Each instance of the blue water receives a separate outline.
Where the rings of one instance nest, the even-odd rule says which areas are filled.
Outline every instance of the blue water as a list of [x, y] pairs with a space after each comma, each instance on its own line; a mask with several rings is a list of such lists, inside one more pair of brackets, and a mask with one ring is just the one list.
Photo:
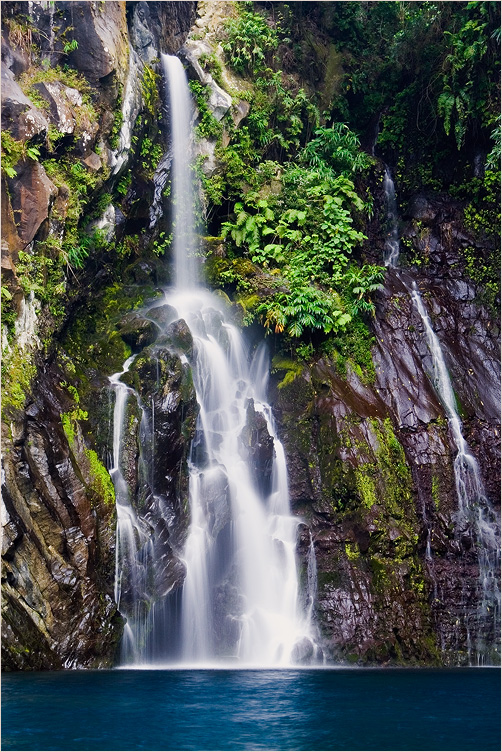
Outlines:
[[410, 750], [500, 750], [500, 671], [496, 669], [413, 670], [389, 669], [332, 669], [328, 670], [255, 670], [147, 671], [121, 670], [2, 674], [2, 750]]

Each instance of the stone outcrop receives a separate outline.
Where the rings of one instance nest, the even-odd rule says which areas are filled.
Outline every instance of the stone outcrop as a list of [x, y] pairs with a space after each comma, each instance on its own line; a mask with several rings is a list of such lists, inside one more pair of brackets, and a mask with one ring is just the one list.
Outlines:
[[11, 203], [18, 234], [24, 245], [28, 245], [35, 237], [40, 230], [43, 223], [48, 219], [52, 203], [58, 192], [56, 186], [51, 182], [42, 166], [37, 162], [27, 160], [18, 164], [16, 178], [8, 181], [10, 191]]
[[4, 459], [5, 481], [2, 487], [4, 528], [2, 547], [3, 571], [2, 577], [3, 661], [4, 669], [47, 669], [110, 666], [121, 630], [121, 621], [113, 601], [114, 511], [113, 499], [103, 494], [96, 472], [96, 460], [87, 450], [77, 422], [70, 426], [71, 434], [64, 432], [61, 414], [72, 407], [57, 385], [60, 374], [51, 371], [38, 381], [36, 395], [26, 411], [24, 420], [11, 422], [12, 442], [10, 450]]
[[[349, 365], [343, 379], [328, 359], [319, 360], [292, 382], [276, 390], [275, 409], [288, 459], [292, 505], [310, 527], [317, 558], [319, 582], [317, 616], [320, 638], [326, 654], [355, 661], [385, 661], [468, 662], [467, 642], [497, 645], [495, 620], [479, 615], [480, 590], [479, 565], [473, 532], [460, 535], [456, 528], [457, 497], [453, 469], [457, 449], [449, 433], [447, 418], [431, 379], [432, 365], [422, 321], [409, 293], [413, 280], [418, 284], [442, 348], [462, 416], [464, 435], [479, 463], [491, 509], [500, 514], [500, 366], [498, 358], [498, 328], [487, 310], [478, 302], [476, 288], [463, 278], [458, 237], [461, 226], [456, 202], [442, 198], [411, 203], [428, 228], [417, 241], [421, 248], [426, 238], [434, 251], [425, 270], [388, 270], [385, 288], [379, 295], [372, 327], [376, 339], [372, 351], [376, 377], [365, 384]], [[301, 527], [300, 551], [306, 559], [311, 534]], [[459, 242], [473, 243], [472, 236]], [[457, 235], [457, 244], [448, 240]]]
[[24, 142], [38, 136], [46, 137], [48, 129], [48, 122], [45, 116], [33, 105], [31, 101], [23, 92], [10, 70], [2, 66], [1, 98], [2, 104], [2, 127], [10, 131], [15, 139], [20, 140]]

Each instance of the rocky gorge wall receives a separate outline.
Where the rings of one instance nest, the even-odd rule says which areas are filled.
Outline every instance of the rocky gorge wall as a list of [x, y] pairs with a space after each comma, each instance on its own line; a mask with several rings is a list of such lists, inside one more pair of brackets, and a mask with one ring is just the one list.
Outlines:
[[[245, 121], [248, 104], [234, 95], [230, 73], [218, 85], [198, 60], [217, 46], [222, 4], [199, 2], [197, 23], [195, 3], [56, 2], [4, 4], [2, 43], [2, 125], [17, 143], [11, 146], [13, 174], [2, 174], [2, 272], [15, 318], [4, 338], [7, 366], [3, 418], [4, 463], [2, 560], [4, 669], [37, 669], [112, 665], [123, 625], [113, 599], [115, 549], [113, 490], [106, 468], [111, 466], [112, 396], [108, 381], [132, 352], [138, 356], [128, 378], [139, 399], [128, 411], [127, 482], [144, 523], [156, 532], [164, 575], [155, 586], [159, 594], [178, 589], [184, 580], [180, 557], [187, 523], [186, 461], [197, 408], [185, 359], [191, 348], [182, 322], [173, 322], [170, 337], [159, 342], [156, 321], [142, 309], [169, 279], [169, 265], [158, 254], [165, 236], [163, 199], [169, 175], [169, 153], [157, 115], [158, 51], [181, 52], [191, 76], [211, 86], [210, 107], [218, 120], [229, 108], [235, 125]], [[443, 348], [469, 444], [479, 462], [490, 503], [499, 511], [500, 467], [499, 323], [480, 301], [480, 290], [466, 276], [460, 250], [477, 242], [463, 226], [461, 207], [450, 197], [421, 193], [410, 202], [401, 230], [410, 256], [418, 252], [427, 262], [404, 271], [388, 270], [372, 322], [372, 365], [365, 370], [349, 360], [342, 369], [329, 354], [302, 362], [274, 359], [270, 398], [287, 456], [292, 509], [301, 519], [298, 548], [301, 574], [306, 578], [308, 549], [313, 539], [318, 571], [316, 618], [319, 641], [328, 659], [370, 663], [468, 663], [470, 644], [480, 636], [489, 645], [498, 641], [494, 620], [476, 620], [480, 569], [473, 539], [455, 533], [454, 453], [445, 412], [430, 381], [431, 364], [422, 324], [408, 292], [409, 280], [417, 281]], [[373, 172], [378, 210], [369, 229], [371, 257], [380, 262], [384, 253], [382, 164]], [[266, 474], [271, 439], [250, 410], [247, 441], [255, 451], [257, 474]], [[156, 452], [152, 478], [143, 476], [141, 457], [141, 416], [153, 417]], [[217, 170], [214, 139], [198, 141], [206, 171]], [[81, 247], [81, 264], [57, 265], [56, 253], [69, 253]], [[72, 227], [93, 239], [90, 247], [75, 233], [65, 245]], [[65, 62], [85, 78], [68, 78]], [[57, 72], [44, 81], [48, 66]], [[59, 237], [58, 249], [46, 241]], [[148, 157], [157, 148], [156, 165]]]

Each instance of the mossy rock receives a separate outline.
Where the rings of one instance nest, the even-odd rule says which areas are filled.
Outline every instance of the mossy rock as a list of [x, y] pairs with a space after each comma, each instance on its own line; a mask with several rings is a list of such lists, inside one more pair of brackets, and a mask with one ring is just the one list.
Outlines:
[[151, 345], [157, 338], [159, 331], [155, 323], [140, 314], [132, 312], [122, 318], [117, 327], [121, 337], [127, 345], [131, 348], [133, 352], [138, 352], [145, 347]]

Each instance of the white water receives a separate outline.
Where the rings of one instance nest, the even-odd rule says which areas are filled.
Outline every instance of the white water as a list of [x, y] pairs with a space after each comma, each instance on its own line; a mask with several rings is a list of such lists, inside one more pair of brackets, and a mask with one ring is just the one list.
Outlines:
[[[189, 494], [190, 524], [184, 549], [176, 552], [187, 568], [180, 598], [163, 601], [150, 599], [147, 582], [155, 570], [153, 533], [137, 516], [130, 503], [129, 492], [120, 467], [126, 399], [131, 392], [120, 380], [121, 373], [110, 378], [115, 391], [113, 476], [117, 497], [117, 543], [116, 600], [127, 620], [123, 643], [123, 658], [134, 665], [159, 664], [168, 656], [173, 665], [193, 665], [285, 666], [312, 660], [317, 653], [311, 625], [316, 586], [314, 545], [309, 553], [307, 593], [301, 599], [295, 550], [299, 520], [291, 515], [285, 454], [266, 398], [269, 364], [264, 348], [259, 348], [252, 359], [239, 330], [233, 326], [220, 299], [199, 286], [193, 211], [193, 190], [189, 160], [191, 103], [185, 74], [179, 59], [162, 55], [162, 65], [168, 86], [172, 129], [172, 179], [174, 288], [166, 291], [165, 300], [189, 326], [193, 339], [193, 356], [189, 357], [199, 410], [189, 461]], [[261, 465], [253, 460], [259, 449], [249, 438], [260, 422], [260, 435], [268, 438], [274, 448]], [[173, 638], [175, 649], [161, 648], [162, 640]], [[124, 366], [124, 373], [132, 363], [130, 358]]]
[[115, 575], [114, 598], [119, 610], [126, 619], [121, 649], [122, 655], [127, 660], [144, 660], [146, 637], [151, 627], [150, 611], [144, 607], [148, 576], [153, 560], [153, 546], [152, 541], [138, 517], [131, 503], [131, 493], [123, 473], [123, 444], [127, 402], [134, 392], [121, 381], [121, 376], [127, 372], [136, 356], [132, 356], [126, 360], [122, 371], [111, 376], [110, 381], [115, 393], [115, 400], [113, 420], [113, 465], [110, 472], [115, 487], [117, 520], [116, 527]]
[[397, 206], [395, 188], [389, 169], [386, 166], [385, 171], [383, 184], [386, 197], [387, 207], [387, 237], [385, 243], [384, 266], [396, 267], [399, 256], [400, 245], [399, 242], [399, 234], [397, 218]]
[[[172, 124], [175, 292], [166, 297], [187, 323], [194, 339], [193, 379], [200, 408], [190, 462], [190, 499], [191, 521], [184, 557], [187, 573], [182, 596], [182, 660], [190, 662], [208, 661], [217, 656], [236, 659], [248, 665], [289, 665], [295, 645], [309, 634], [309, 626], [298, 602], [299, 591], [296, 564], [296, 535], [298, 520], [290, 515], [286, 464], [283, 447], [276, 434], [271, 411], [265, 396], [269, 364], [261, 349], [250, 365], [246, 346], [238, 329], [229, 322], [217, 298], [197, 286], [192, 187], [187, 156], [190, 152], [190, 126], [191, 104], [185, 74], [180, 61], [176, 57], [162, 56], [162, 62], [168, 83]], [[250, 405], [263, 417], [274, 446], [270, 489], [253, 475], [249, 448], [243, 440]]]
[[161, 62], [168, 94], [172, 149], [172, 191], [171, 196], [173, 231], [174, 286], [179, 290], [197, 286], [199, 279], [196, 252], [194, 205], [194, 192], [190, 162], [192, 153], [191, 119], [193, 107], [186, 75], [180, 60], [173, 56], [161, 54]]
[[[497, 578], [500, 567], [500, 532], [496, 517], [486, 496], [477, 460], [470, 450], [462, 432], [462, 423], [457, 410], [455, 397], [439, 340], [433, 329], [417, 286], [413, 283], [411, 293], [411, 297], [422, 320], [432, 361], [432, 369], [431, 380], [444, 408], [448, 421], [451, 438], [456, 450], [456, 456], [453, 465], [458, 506], [455, 521], [457, 535], [469, 534], [473, 537], [477, 550], [481, 591], [481, 602], [479, 608], [479, 616], [493, 618], [496, 624], [500, 619], [500, 606], [501, 596]], [[483, 646], [477, 646], [477, 660], [482, 661]]]
[[[432, 362], [432, 372], [428, 374], [445, 411], [452, 441], [456, 454], [453, 465], [458, 508], [455, 518], [456, 535], [460, 538], [464, 533], [472, 536], [477, 552], [481, 597], [476, 618], [479, 626], [484, 619], [493, 620], [498, 632], [500, 627], [501, 594], [498, 579], [501, 555], [500, 542], [500, 525], [486, 496], [478, 463], [463, 436], [462, 426], [451, 381], [440, 342], [433, 328], [418, 288], [415, 282], [409, 287], [403, 277], [405, 284], [422, 322]], [[399, 256], [399, 241], [395, 187], [387, 167], [384, 178], [384, 188], [387, 200], [387, 215], [390, 223], [385, 248], [384, 264], [395, 269]], [[483, 663], [486, 648], [481, 639], [475, 649], [477, 663]], [[429, 562], [433, 562], [430, 546], [430, 530], [428, 530], [426, 557]], [[467, 622], [468, 641], [470, 642], [469, 627]], [[472, 649], [469, 644], [469, 656]]]

